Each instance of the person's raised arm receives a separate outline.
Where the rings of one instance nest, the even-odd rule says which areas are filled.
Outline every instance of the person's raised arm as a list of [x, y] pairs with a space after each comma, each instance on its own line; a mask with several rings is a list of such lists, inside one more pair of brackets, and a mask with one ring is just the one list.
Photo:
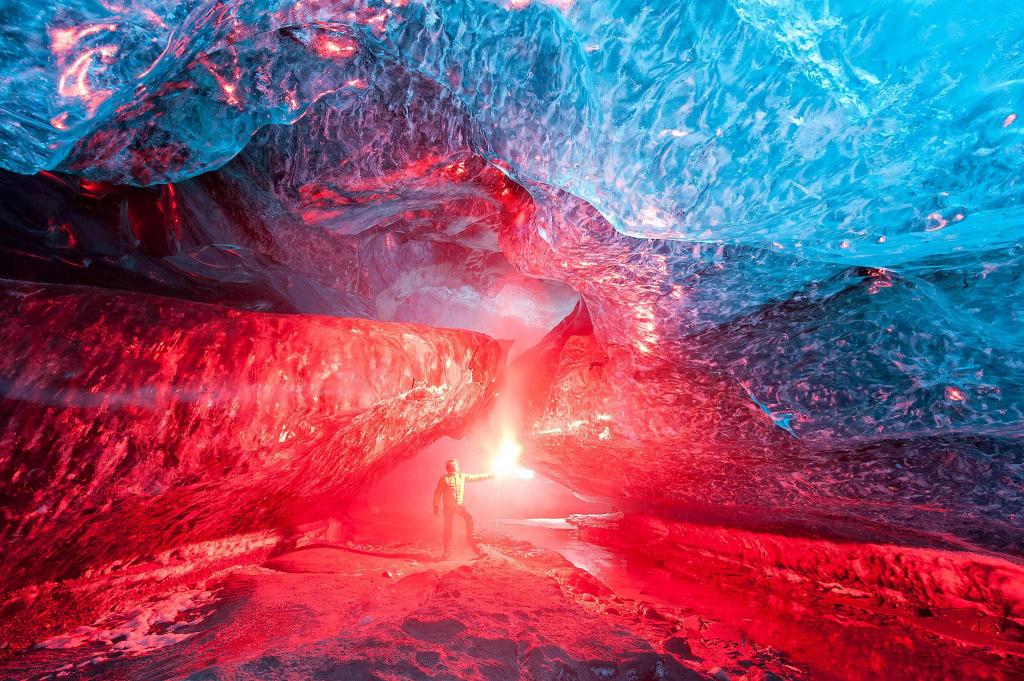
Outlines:
[[491, 473], [484, 473], [482, 474], [465, 474], [464, 479], [468, 482], [473, 482], [486, 480], [496, 478], [495, 474]]

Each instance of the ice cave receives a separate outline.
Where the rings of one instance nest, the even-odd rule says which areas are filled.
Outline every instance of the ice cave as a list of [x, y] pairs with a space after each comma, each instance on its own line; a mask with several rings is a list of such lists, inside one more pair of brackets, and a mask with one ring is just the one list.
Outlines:
[[945, 0], [0, 0], [0, 680], [781, 681], [1024, 679], [1024, 12], [1024, 4]]

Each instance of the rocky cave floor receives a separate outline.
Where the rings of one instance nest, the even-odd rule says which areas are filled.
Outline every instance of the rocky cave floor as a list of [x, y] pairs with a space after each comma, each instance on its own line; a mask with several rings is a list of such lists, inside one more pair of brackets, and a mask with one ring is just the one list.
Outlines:
[[[555, 680], [624, 679], [690, 679], [741, 680], [863, 678], [943, 678], [957, 670], [958, 678], [1011, 679], [1018, 656], [1004, 657], [931, 626], [929, 631], [888, 615], [860, 616], [840, 602], [847, 596], [821, 589], [822, 597], [797, 600], [780, 590], [764, 595], [760, 586], [712, 565], [712, 559], [695, 555], [690, 580], [674, 575], [675, 589], [642, 572], [618, 575], [599, 554], [578, 553], [582, 544], [540, 528], [523, 532], [491, 525], [481, 557], [460, 544], [450, 560], [440, 561], [418, 528], [390, 534], [386, 543], [369, 541], [365, 535], [336, 544], [315, 543], [281, 553], [261, 565], [231, 568], [189, 589], [177, 591], [37, 645], [33, 649], [0, 662], [0, 679], [187, 679], [194, 681], [258, 679], [342, 679], [389, 681], [409, 679]], [[756, 591], [776, 608], [766, 623], [753, 621], [766, 614], [742, 602]], [[765, 638], [784, 641], [804, 643], [795, 660], [767, 644]], [[693, 588], [702, 577], [717, 582], [716, 589]], [[555, 535], [561, 552], [539, 546]], [[577, 565], [585, 565], [611, 581], [603, 581]], [[782, 599], [799, 608], [777, 607]]]
[[182, 591], [111, 618], [92, 631], [84, 629], [52, 640], [0, 666], [1, 678], [161, 679], [186, 678], [196, 681], [227, 679], [520, 679], [599, 679], [804, 678], [803, 673], [775, 652], [716, 630], [713, 623], [682, 609], [619, 597], [587, 572], [574, 566], [558, 554], [521, 541], [491, 536], [480, 558], [463, 546], [444, 562], [422, 547], [406, 545], [312, 545], [276, 557], [260, 566], [231, 569], [191, 591]]

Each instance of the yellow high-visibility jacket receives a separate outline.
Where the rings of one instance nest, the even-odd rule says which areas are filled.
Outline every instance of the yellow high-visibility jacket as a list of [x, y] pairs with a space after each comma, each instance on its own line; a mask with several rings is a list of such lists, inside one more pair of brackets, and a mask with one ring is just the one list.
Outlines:
[[479, 481], [494, 478], [494, 474], [469, 474], [461, 473], [443, 475], [439, 480], [435, 489], [433, 500], [433, 505], [436, 510], [443, 498], [445, 508], [463, 505], [465, 483]]

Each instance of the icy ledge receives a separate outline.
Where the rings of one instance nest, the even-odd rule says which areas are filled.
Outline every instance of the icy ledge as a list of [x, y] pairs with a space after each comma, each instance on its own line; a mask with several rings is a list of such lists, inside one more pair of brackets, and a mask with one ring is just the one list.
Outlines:
[[[298, 524], [324, 517], [383, 470], [443, 433], [455, 433], [488, 400], [503, 353], [489, 337], [469, 332], [354, 319], [253, 313], [182, 301], [78, 287], [0, 282], [0, 472], [2, 504], [0, 594], [5, 614], [0, 640], [13, 645], [67, 624], [59, 620], [74, 609], [50, 601], [62, 581], [87, 579], [154, 561], [159, 554], [189, 545], [228, 546], [224, 540], [263, 531], [285, 535]], [[197, 566], [220, 559], [212, 554], [187, 561]], [[117, 595], [101, 594], [106, 604]]]

